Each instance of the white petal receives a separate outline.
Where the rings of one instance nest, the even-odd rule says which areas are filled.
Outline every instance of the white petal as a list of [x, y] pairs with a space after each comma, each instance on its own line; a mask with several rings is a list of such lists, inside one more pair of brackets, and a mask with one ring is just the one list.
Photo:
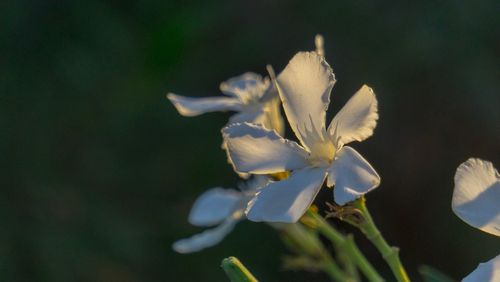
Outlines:
[[316, 52], [320, 55], [324, 57], [325, 56], [324, 51], [324, 39], [322, 35], [321, 34], [317, 34], [315, 37], [315, 40]]
[[488, 233], [500, 236], [500, 177], [498, 173], [491, 162], [471, 158], [459, 166], [455, 175], [455, 185], [452, 202], [452, 208], [456, 215], [470, 225]]
[[274, 130], [280, 134], [284, 134], [284, 123], [280, 111], [280, 102], [279, 98], [268, 101], [262, 105], [261, 103], [257, 109], [255, 104], [253, 107], [247, 108], [243, 107], [242, 111], [230, 117], [228, 124], [240, 123], [244, 123], [244, 122], [263, 126], [264, 127], [269, 130]]
[[262, 174], [281, 172], [288, 170], [292, 170], [304, 167], [308, 165], [307, 156], [307, 152], [295, 142], [287, 140], [278, 135], [275, 131], [271, 131], [259, 126], [246, 123], [231, 125], [223, 129], [223, 134], [226, 142], [228, 153], [236, 171], [245, 173]]
[[217, 224], [223, 221], [227, 218], [238, 208], [243, 196], [241, 192], [232, 189], [212, 188], [199, 196], [193, 205], [189, 215], [189, 221], [192, 225], [201, 226], [209, 226]]
[[236, 114], [232, 115], [229, 119], [228, 125], [229, 124], [240, 123], [244, 123], [244, 122], [256, 124], [261, 125], [265, 118], [265, 114], [263, 110], [259, 109], [258, 109], [254, 111], [242, 111]]
[[189, 238], [179, 240], [174, 243], [172, 247], [176, 252], [183, 253], [190, 253], [199, 251], [205, 248], [211, 247], [217, 244], [224, 239], [226, 235], [230, 233], [233, 229], [237, 221], [232, 219], [228, 219], [223, 223], [215, 228], [206, 230]]
[[500, 254], [498, 256], [485, 263], [480, 263], [479, 265], [475, 270], [462, 280], [462, 282], [496, 282], [500, 281]]
[[370, 87], [363, 85], [360, 90], [357, 91], [337, 114], [330, 124], [328, 130], [330, 135], [339, 147], [353, 141], [363, 141], [372, 135], [378, 119], [378, 104], [374, 92]]
[[270, 83], [268, 79], [264, 79], [258, 74], [249, 72], [239, 76], [231, 78], [224, 82], [220, 84], [220, 90], [225, 94], [229, 96], [237, 97], [241, 101], [257, 100], [257, 99], [261, 98], [269, 87]]
[[218, 111], [241, 111], [241, 103], [238, 99], [230, 97], [218, 97], [196, 98], [186, 97], [170, 93], [166, 96], [173, 104], [181, 115], [186, 116], [196, 116], [204, 113]]
[[281, 101], [278, 96], [268, 101], [264, 105], [265, 119], [260, 123], [265, 127], [271, 130], [275, 130], [280, 136], [284, 136], [285, 132], [285, 127], [283, 118], [281, 114]]
[[263, 175], [254, 175], [253, 177], [246, 181], [238, 184], [238, 188], [246, 194], [250, 194], [255, 192], [259, 190], [265, 186], [270, 183], [271, 179], [267, 176]]
[[246, 213], [249, 220], [260, 222], [260, 221], [271, 222], [286, 222], [290, 223], [295, 222], [302, 216], [312, 203], [321, 188], [325, 178], [326, 172], [326, 168], [317, 167], [315, 168], [306, 168], [292, 172], [289, 178], [281, 181], [271, 183], [260, 190], [257, 195], [249, 204]]
[[356, 151], [352, 148], [348, 146], [344, 146], [337, 154], [337, 156], [328, 170], [327, 186], [331, 186], [335, 185], [334, 190], [334, 200], [338, 205], [343, 205], [358, 198], [379, 186], [380, 182], [380, 177], [370, 164]]
[[310, 149], [315, 145], [316, 140], [309, 140], [308, 131], [316, 130], [325, 131], [325, 121], [326, 113], [329, 103], [330, 92], [335, 82], [334, 75], [330, 67], [323, 57], [314, 52], [300, 52], [294, 56], [286, 67], [277, 78], [278, 91], [282, 101], [287, 118], [293, 130], [304, 146]]

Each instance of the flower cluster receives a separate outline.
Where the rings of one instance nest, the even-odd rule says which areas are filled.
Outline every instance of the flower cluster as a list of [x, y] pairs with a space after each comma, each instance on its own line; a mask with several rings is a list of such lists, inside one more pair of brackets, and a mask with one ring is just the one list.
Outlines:
[[[340, 250], [348, 246], [345, 251], [369, 281], [383, 281], [362, 255], [352, 241], [331, 228], [324, 219], [309, 209], [322, 187], [333, 190], [334, 216], [360, 229], [377, 248], [389, 265], [398, 281], [410, 281], [398, 257], [398, 249], [387, 244], [374, 224], [365, 204], [364, 195], [380, 186], [380, 177], [373, 167], [350, 144], [355, 141], [363, 141], [373, 135], [378, 119], [378, 104], [374, 91], [367, 85], [362, 85], [327, 125], [326, 119], [331, 93], [336, 80], [332, 69], [325, 59], [322, 36], [316, 36], [316, 51], [298, 52], [278, 75], [268, 66], [270, 78], [253, 73], [246, 73], [221, 83], [220, 89], [224, 96], [218, 97], [190, 98], [170, 93], [166, 95], [181, 115], [194, 116], [209, 112], [222, 111], [236, 112], [222, 129], [222, 149], [226, 151], [228, 161], [242, 180], [237, 189], [211, 188], [201, 195], [193, 204], [188, 220], [193, 225], [213, 228], [174, 243], [172, 248], [179, 253], [195, 252], [219, 243], [234, 227], [236, 223], [246, 218], [256, 222], [266, 222], [279, 229], [286, 225], [273, 223], [295, 223], [300, 220], [305, 225], [315, 227]], [[491, 163], [477, 159], [470, 159], [457, 168], [452, 204], [452, 210], [465, 222], [487, 233], [500, 236], [500, 176]], [[351, 279], [338, 268], [321, 249], [317, 236], [294, 224], [292, 238], [301, 238], [299, 245], [305, 246], [306, 252], [316, 252], [313, 257], [322, 257], [333, 279], [342, 281]], [[500, 281], [500, 255], [486, 263], [480, 264], [478, 268], [462, 281]], [[306, 256], [288, 262], [314, 268], [316, 263]], [[296, 138], [285, 136], [285, 124], [281, 112], [282, 107], [288, 123]]]
[[[234, 224], [245, 216], [252, 221], [279, 222], [289, 223], [298, 221], [312, 203], [325, 181], [328, 187], [333, 187], [333, 200], [341, 206], [358, 198], [380, 185], [380, 177], [368, 162], [355, 150], [346, 145], [353, 141], [362, 141], [372, 135], [378, 118], [376, 97], [372, 89], [365, 84], [357, 91], [326, 127], [326, 113], [330, 100], [330, 93], [336, 81], [332, 69], [323, 56], [322, 37], [318, 36], [316, 40], [316, 51], [297, 53], [277, 77], [264, 78], [254, 73], [247, 73], [230, 79], [220, 85], [221, 92], [226, 95], [221, 97], [191, 98], [170, 93], [166, 95], [181, 115], [192, 116], [215, 111], [236, 111], [222, 131], [223, 146], [236, 173], [243, 176], [254, 175], [245, 191], [225, 190], [216, 187], [201, 195], [193, 206], [189, 219], [191, 225], [208, 226], [222, 222], [218, 227], [175, 243], [173, 248], [180, 252], [191, 252], [216, 244], [231, 230]], [[286, 117], [299, 143], [284, 138], [284, 127], [280, 109], [283, 105]], [[290, 175], [277, 181], [275, 175]]]

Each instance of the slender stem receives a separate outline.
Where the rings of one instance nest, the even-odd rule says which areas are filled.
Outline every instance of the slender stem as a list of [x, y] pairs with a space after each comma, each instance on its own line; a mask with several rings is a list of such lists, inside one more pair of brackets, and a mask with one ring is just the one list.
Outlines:
[[312, 259], [312, 261], [316, 261], [316, 265], [334, 281], [353, 281], [338, 265], [326, 250], [321, 241], [319, 240], [317, 232], [309, 229], [299, 223], [291, 224], [282, 229], [290, 240], [288, 245], [298, 253], [303, 254]]
[[379, 251], [390, 267], [394, 275], [398, 281], [403, 282], [409, 282], [410, 280], [400, 260], [399, 255], [399, 249], [396, 247], [391, 247], [385, 240], [376, 226], [366, 206], [366, 202], [364, 197], [361, 198], [353, 202], [353, 206], [360, 210], [363, 216], [363, 220], [360, 224], [356, 225], [366, 236], [375, 246]]
[[309, 210], [306, 214], [313, 219], [317, 229], [322, 234], [336, 245], [342, 247], [369, 281], [380, 282], [384, 280], [361, 252], [356, 245], [352, 236], [348, 236], [346, 237], [336, 230], [322, 217], [318, 214]]
[[334, 281], [352, 281], [340, 268], [328, 254], [326, 254], [326, 255], [322, 257], [323, 262], [322, 263], [322, 270]]
[[348, 276], [352, 277], [354, 281], [360, 281], [360, 279], [358, 271], [355, 264], [351, 259], [348, 254], [344, 249], [339, 246], [335, 246], [337, 256], [336, 257], [340, 264], [342, 264], [344, 270]]
[[354, 281], [351, 279], [346, 275], [344, 273], [340, 267], [334, 262], [332, 258], [328, 256], [323, 258], [323, 261], [321, 269], [334, 281]]
[[225, 272], [227, 276], [231, 282], [257, 282], [257, 280], [247, 268], [235, 257], [229, 257], [222, 260], [221, 266]]

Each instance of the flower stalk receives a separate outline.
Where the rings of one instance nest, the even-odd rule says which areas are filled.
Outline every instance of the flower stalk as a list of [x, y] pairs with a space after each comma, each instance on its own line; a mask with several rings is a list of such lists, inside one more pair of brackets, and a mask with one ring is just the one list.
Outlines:
[[355, 243], [352, 235], [345, 236], [332, 227], [325, 219], [312, 209], [308, 209], [306, 216], [302, 218], [302, 222], [311, 227], [318, 230], [321, 234], [331, 241], [335, 245], [342, 249], [355, 264], [368, 280], [374, 282], [385, 281], [361, 252]]
[[291, 261], [290, 259], [287, 261], [293, 263], [288, 265], [298, 267], [301, 265], [306, 268], [308, 268], [313, 265], [319, 270], [323, 271], [325, 273], [334, 281], [356, 281], [342, 270], [326, 250], [322, 243], [319, 239], [316, 232], [313, 230], [305, 228], [302, 224], [298, 223], [285, 225], [286, 227], [282, 229], [284, 233], [283, 241], [289, 248], [302, 256], [299, 260]]
[[379, 230], [376, 226], [366, 206], [366, 201], [364, 197], [362, 197], [352, 203], [353, 207], [357, 208], [361, 213], [363, 217], [360, 223], [353, 225], [360, 229], [365, 235], [375, 246], [381, 254], [384, 259], [390, 267], [397, 281], [402, 282], [409, 282], [410, 280], [407, 274], [405, 269], [402, 264], [399, 257], [399, 248], [391, 246], [386, 241], [381, 234]]
[[238, 258], [232, 256], [222, 260], [221, 266], [225, 272], [227, 276], [231, 282], [259, 282], [252, 274], [241, 262]]

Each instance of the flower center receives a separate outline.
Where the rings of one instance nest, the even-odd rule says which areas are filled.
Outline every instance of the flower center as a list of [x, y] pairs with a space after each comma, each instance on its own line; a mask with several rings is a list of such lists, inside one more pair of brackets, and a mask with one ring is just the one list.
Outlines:
[[312, 166], [317, 166], [315, 167], [324, 166], [329, 166], [332, 162], [334, 159], [336, 151], [334, 144], [329, 140], [325, 140], [324, 142], [320, 142], [315, 144], [315, 146], [311, 149], [311, 153], [309, 157], [309, 160]]

